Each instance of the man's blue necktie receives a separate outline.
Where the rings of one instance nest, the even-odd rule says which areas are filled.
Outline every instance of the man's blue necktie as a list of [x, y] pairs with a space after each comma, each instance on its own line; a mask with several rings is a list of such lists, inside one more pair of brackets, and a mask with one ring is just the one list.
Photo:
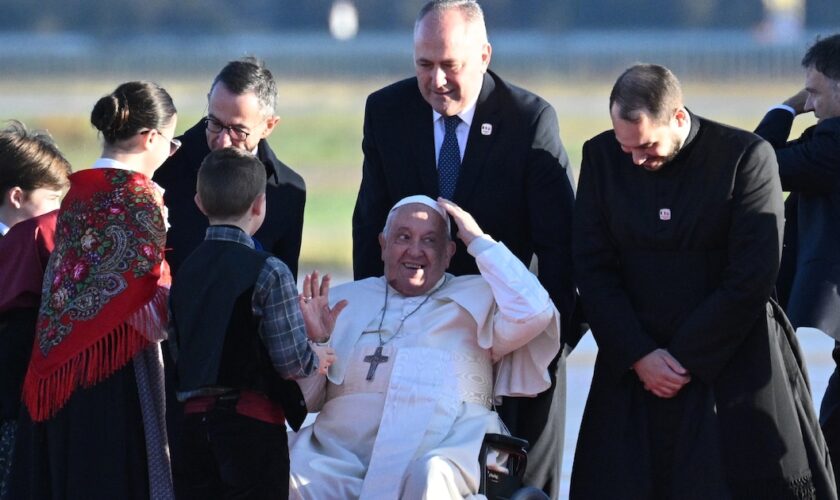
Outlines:
[[454, 194], [459, 172], [461, 161], [460, 151], [456, 134], [456, 129], [461, 120], [457, 115], [455, 116], [444, 117], [445, 131], [444, 137], [440, 151], [438, 161], [439, 185], [439, 195], [445, 198], [451, 200]]

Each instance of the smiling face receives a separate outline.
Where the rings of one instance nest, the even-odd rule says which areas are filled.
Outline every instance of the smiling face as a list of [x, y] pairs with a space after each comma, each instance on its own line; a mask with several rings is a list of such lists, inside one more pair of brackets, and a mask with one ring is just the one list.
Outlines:
[[455, 244], [448, 237], [444, 220], [434, 209], [421, 204], [414, 203], [399, 207], [391, 216], [385, 232], [380, 234], [379, 239], [386, 280], [394, 289], [406, 296], [418, 296], [426, 293], [441, 279], [455, 251]]
[[631, 155], [634, 164], [650, 171], [655, 171], [660, 169], [675, 157], [682, 145], [683, 141], [682, 137], [687, 135], [688, 120], [685, 109], [679, 109], [665, 123], [659, 123], [651, 118], [648, 113], [640, 112], [638, 121], [631, 121], [623, 119], [618, 111], [618, 105], [614, 104], [610, 112], [615, 136], [623, 151]]
[[420, 92], [434, 110], [445, 116], [454, 116], [462, 111], [477, 98], [481, 89], [484, 74], [490, 62], [491, 48], [482, 25], [477, 22], [469, 23], [458, 9], [450, 9], [439, 14], [430, 13], [420, 21], [415, 30], [414, 43], [415, 68]]

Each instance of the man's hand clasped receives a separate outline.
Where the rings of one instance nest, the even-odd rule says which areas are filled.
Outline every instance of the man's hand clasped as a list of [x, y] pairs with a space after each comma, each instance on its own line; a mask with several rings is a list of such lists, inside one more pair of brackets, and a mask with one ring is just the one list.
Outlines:
[[643, 384], [646, 390], [661, 398], [673, 398], [691, 379], [689, 373], [666, 349], [656, 349], [634, 363], [632, 367]]

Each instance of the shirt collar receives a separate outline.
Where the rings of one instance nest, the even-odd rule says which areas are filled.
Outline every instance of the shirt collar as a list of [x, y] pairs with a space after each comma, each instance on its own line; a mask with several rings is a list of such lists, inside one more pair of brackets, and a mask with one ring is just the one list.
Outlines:
[[92, 168], [111, 168], [124, 170], [135, 171], [131, 167], [126, 164], [110, 158], [99, 158], [93, 164]]
[[[138, 172], [128, 165], [114, 159], [101, 157], [94, 162], [91, 168], [110, 168], [136, 172]], [[166, 190], [156, 182], [150, 179], [149, 180], [162, 197]]]
[[0, 222], [0, 235], [5, 235], [9, 230], [11, 228], [1, 221]]
[[228, 241], [242, 244], [254, 250], [255, 246], [252, 237], [248, 235], [240, 227], [229, 225], [210, 225], [206, 231], [205, 240]]
[[[475, 114], [478, 97], [478, 94], [469, 105], [464, 108], [457, 116], [466, 124], [468, 129], [470, 128]], [[436, 123], [442, 116], [441, 114], [433, 109], [433, 122]]]
[[690, 147], [693, 143], [699, 132], [700, 125], [700, 121], [697, 116], [692, 113], [686, 108], [686, 112], [689, 120], [689, 131], [683, 143], [674, 160], [683, 157], [686, 151], [688, 151]]

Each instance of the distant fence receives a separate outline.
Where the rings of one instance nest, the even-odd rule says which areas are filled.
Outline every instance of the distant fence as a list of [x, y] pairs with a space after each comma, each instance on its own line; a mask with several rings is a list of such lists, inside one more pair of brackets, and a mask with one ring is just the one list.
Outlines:
[[[213, 75], [227, 61], [249, 53], [263, 58], [277, 75], [284, 78], [389, 76], [412, 74], [412, 34], [365, 34], [344, 43], [321, 33], [294, 33], [272, 35], [191, 36], [187, 37], [157, 36], [101, 39], [85, 35], [44, 35], [0, 34], [0, 78], [7, 82], [18, 77], [103, 75], [133, 77], [138, 75], [201, 76]], [[749, 33], [732, 31], [612, 32], [578, 32], [565, 35], [549, 35], [524, 32], [490, 33], [493, 46], [493, 67], [507, 73], [580, 79], [613, 76], [635, 61], [663, 63], [681, 76], [720, 78], [784, 77], [802, 74], [799, 62], [805, 49], [816, 37], [812, 33], [784, 44], [763, 44]]]

